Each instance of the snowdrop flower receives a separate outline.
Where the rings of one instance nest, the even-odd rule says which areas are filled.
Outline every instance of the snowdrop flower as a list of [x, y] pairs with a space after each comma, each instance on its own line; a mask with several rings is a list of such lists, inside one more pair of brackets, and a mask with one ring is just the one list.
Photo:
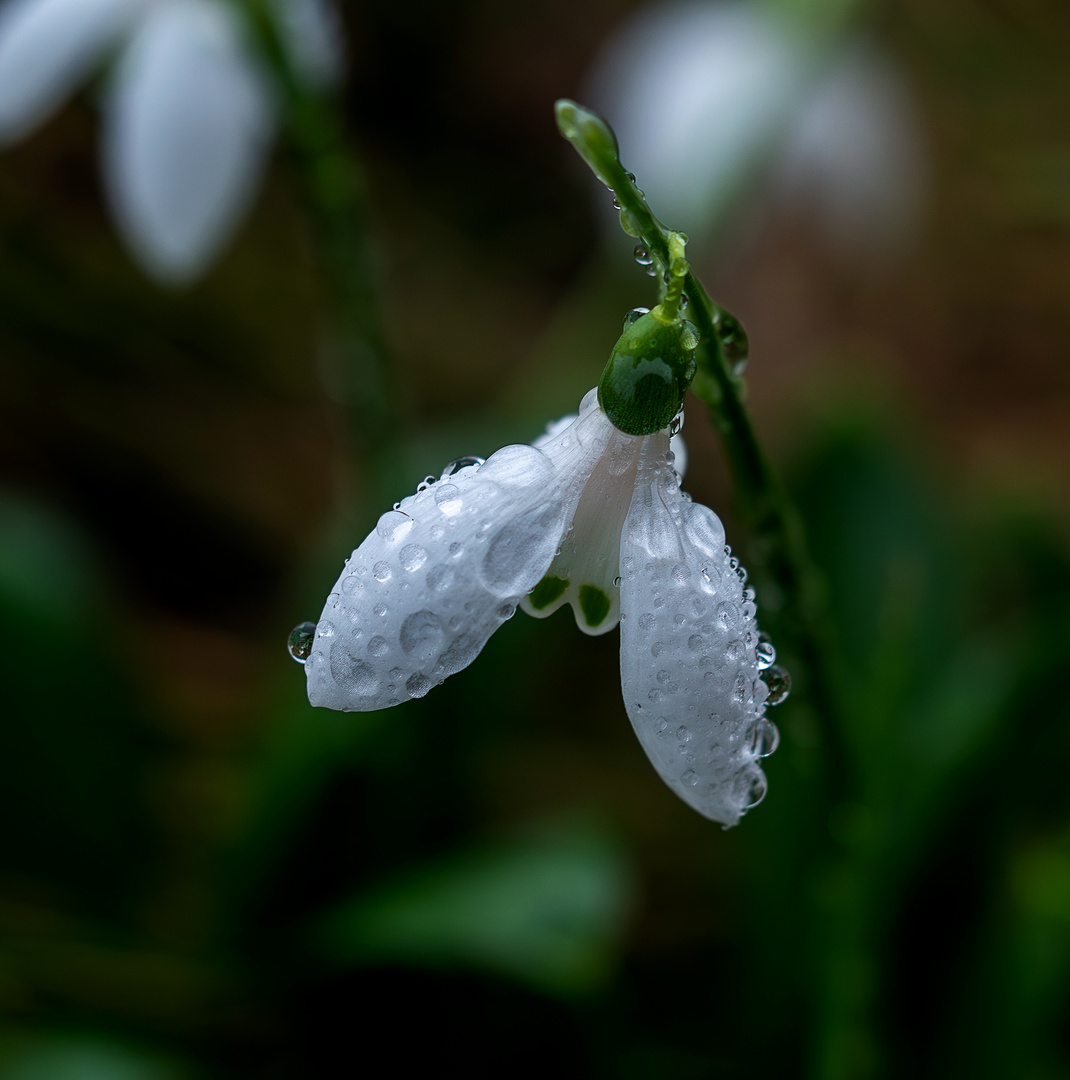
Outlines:
[[[123, 238], [136, 259], [153, 276], [166, 283], [183, 283], [197, 276], [223, 247], [249, 205], [270, 146], [276, 111], [272, 85], [257, 56], [238, 6], [223, 0], [8, 0], [0, 6], [0, 144], [17, 142], [44, 121], [94, 68], [118, 52], [117, 66], [105, 90], [102, 160], [106, 191]], [[323, 0], [272, 0], [271, 6], [296, 72], [311, 85], [321, 85], [337, 76], [340, 66], [337, 29]]]
[[924, 155], [913, 102], [896, 69], [876, 49], [856, 41], [836, 45], [832, 53], [769, 5], [680, 0], [639, 10], [608, 43], [592, 72], [590, 98], [613, 120], [621, 142], [629, 147], [629, 163], [665, 217], [689, 221], [691, 236], [716, 228], [759, 174], [768, 178], [772, 200], [803, 206], [807, 220], [818, 226], [833, 246], [846, 253], [896, 245], [918, 221], [924, 185]]
[[[729, 827], [763, 797], [766, 782], [758, 761], [776, 747], [777, 729], [763, 716], [769, 690], [759, 674], [776, 656], [756, 627], [754, 594], [727, 546], [718, 516], [682, 493], [667, 426], [645, 435], [626, 434], [611, 422], [593, 389], [581, 402], [578, 415], [556, 423], [533, 445], [508, 445], [483, 462], [464, 458], [380, 517], [377, 527], [350, 556], [303, 651], [310, 703], [349, 712], [382, 709], [423, 695], [474, 660], [492, 633], [521, 608], [540, 618], [569, 603], [583, 633], [602, 634], [620, 624], [622, 688], [626, 710], [645, 751], [667, 785], [698, 812]], [[610, 397], [603, 378], [602, 399]]]

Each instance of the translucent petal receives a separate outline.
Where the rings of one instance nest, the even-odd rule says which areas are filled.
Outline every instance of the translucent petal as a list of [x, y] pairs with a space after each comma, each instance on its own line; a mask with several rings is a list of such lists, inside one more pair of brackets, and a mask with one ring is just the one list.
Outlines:
[[[522, 601], [523, 610], [537, 617], [546, 617], [566, 603], [571, 603], [578, 627], [588, 634], [601, 634], [615, 627], [619, 620], [619, 574], [621, 532], [634, 490], [639, 454], [645, 439], [626, 435], [616, 430], [605, 420], [610, 432], [603, 455], [594, 465], [579, 501], [573, 523], [543, 582]], [[662, 433], [648, 438], [660, 439], [663, 450], [667, 445], [667, 437]]]
[[509, 445], [478, 466], [468, 466], [401, 501], [398, 509], [383, 515], [374, 531], [353, 554], [326, 603], [317, 628], [315, 643], [305, 667], [311, 704], [349, 711], [370, 711], [418, 697], [473, 661], [495, 629], [513, 614], [519, 600], [543, 578], [574, 514], [586, 479], [613, 430], [598, 410], [588, 408], [571, 426], [540, 448]]
[[626, 710], [644, 749], [666, 784], [701, 814], [730, 827], [765, 794], [765, 778], [757, 762], [763, 750], [761, 723], [767, 689], [759, 677], [755, 650], [758, 640], [753, 601], [744, 594], [744, 582], [725, 549], [723, 525], [712, 511], [685, 498], [663, 451], [647, 442], [640, 458], [638, 481], [624, 529], [621, 546], [621, 673]]
[[273, 108], [268, 86], [242, 35], [243, 29], [227, 5], [201, 0], [166, 0], [151, 10], [126, 52], [108, 99], [103, 166], [114, 213], [128, 245], [146, 270], [164, 282], [179, 283], [195, 277], [223, 246], [247, 207], [262, 167], [271, 132]]
[[145, 0], [9, 0], [0, 7], [0, 143], [16, 142], [52, 113], [97, 62], [126, 25], [144, 6]]

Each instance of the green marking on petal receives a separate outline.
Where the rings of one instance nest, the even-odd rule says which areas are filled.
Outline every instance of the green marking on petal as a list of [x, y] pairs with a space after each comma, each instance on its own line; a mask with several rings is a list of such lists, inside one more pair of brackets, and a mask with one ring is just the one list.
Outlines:
[[611, 607], [610, 598], [602, 588], [592, 585], [581, 585], [578, 592], [578, 599], [586, 624], [593, 628], [601, 624], [607, 616]]
[[537, 610], [543, 610], [559, 598], [569, 586], [569, 580], [548, 574], [535, 587], [529, 595], [530, 604]]

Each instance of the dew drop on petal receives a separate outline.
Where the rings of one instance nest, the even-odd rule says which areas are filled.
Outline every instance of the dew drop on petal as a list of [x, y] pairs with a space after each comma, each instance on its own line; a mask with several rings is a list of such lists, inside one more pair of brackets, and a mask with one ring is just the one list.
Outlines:
[[428, 550], [417, 544], [410, 544], [402, 548], [398, 558], [403, 570], [414, 572], [424, 565], [428, 557]]
[[404, 687], [411, 698], [420, 698], [426, 695], [433, 686], [432, 682], [427, 676], [420, 672], [414, 672], [407, 680]]
[[763, 671], [773, 665], [776, 660], [776, 650], [771, 640], [768, 635], [763, 632], [759, 634], [756, 650], [756, 657], [759, 670]]
[[435, 502], [442, 513], [449, 517], [457, 516], [463, 505], [460, 489], [455, 485], [447, 483], [438, 487], [435, 492]]
[[639, 266], [646, 267], [652, 266], [653, 258], [643, 243], [637, 243], [633, 250], [633, 254], [635, 261]]
[[763, 718], [757, 724], [755, 748], [757, 756], [761, 758], [770, 756], [778, 748], [780, 739], [779, 730], [773, 722]]
[[299, 663], [304, 664], [310, 655], [315, 637], [316, 623], [305, 621], [297, 625], [291, 632], [288, 638], [287, 647], [290, 656]]
[[766, 795], [768, 787], [765, 777], [760, 771], [748, 776], [748, 790], [743, 806], [743, 810], [749, 810], [759, 805]]
[[373, 567], [373, 575], [377, 581], [384, 583], [390, 580], [392, 576], [392, 572], [388, 563], [380, 559]]
[[781, 704], [788, 698], [791, 688], [791, 680], [789, 674], [783, 667], [774, 664], [762, 671], [760, 677], [766, 684], [770, 690], [765, 704], [771, 706]]
[[403, 538], [412, 528], [414, 523], [409, 515], [394, 508], [380, 517], [375, 530], [381, 538], [389, 542], [396, 542]]
[[449, 477], [464, 468], [473, 467], [479, 467], [485, 463], [485, 458], [473, 455], [459, 457], [450, 462], [444, 469], [442, 473], [442, 479]]

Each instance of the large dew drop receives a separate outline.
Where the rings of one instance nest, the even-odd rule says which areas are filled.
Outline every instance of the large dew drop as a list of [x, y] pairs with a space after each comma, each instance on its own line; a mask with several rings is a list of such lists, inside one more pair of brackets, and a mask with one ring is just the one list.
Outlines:
[[303, 665], [311, 653], [314, 641], [317, 623], [306, 621], [298, 624], [291, 632], [288, 638], [287, 647], [290, 656], [297, 662]]

